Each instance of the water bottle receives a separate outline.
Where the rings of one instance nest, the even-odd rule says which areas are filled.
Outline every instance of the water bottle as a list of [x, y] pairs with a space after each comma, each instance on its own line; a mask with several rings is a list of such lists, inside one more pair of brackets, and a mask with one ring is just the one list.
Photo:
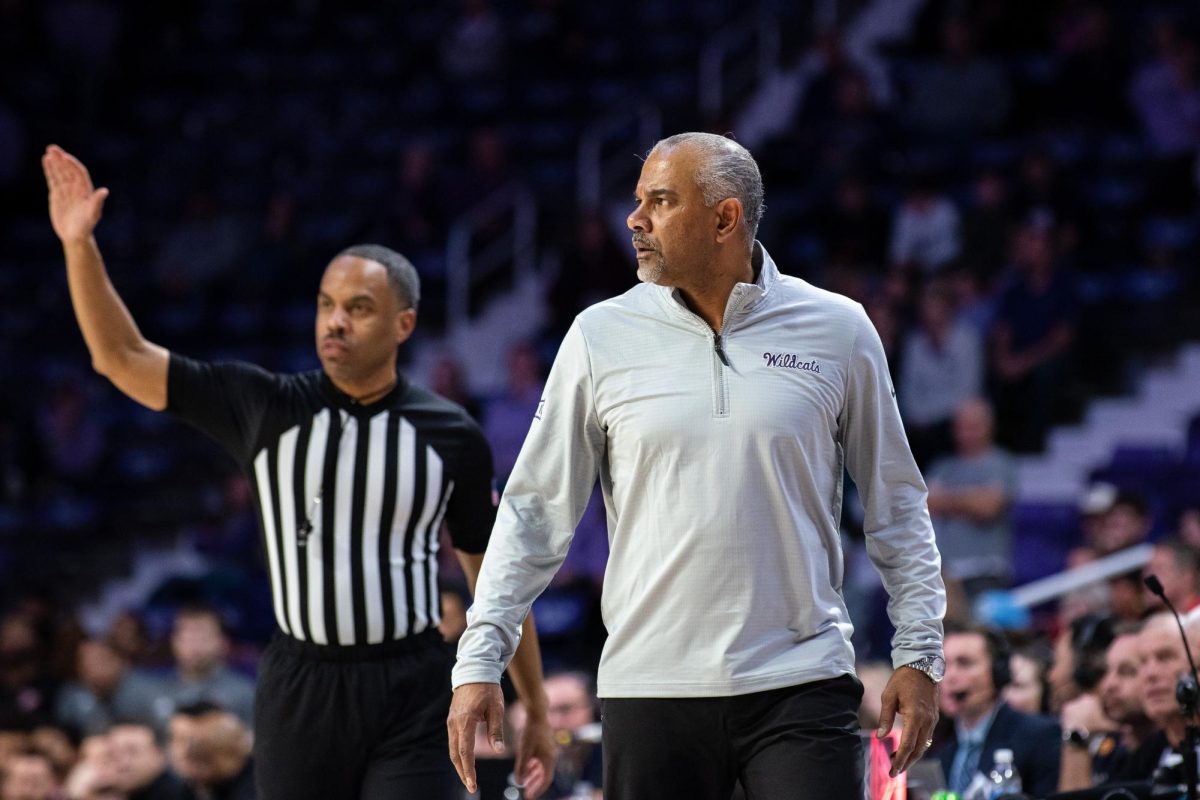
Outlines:
[[989, 792], [988, 797], [993, 800], [1022, 792], [1022, 780], [1013, 762], [1013, 753], [1011, 749], [1004, 748], [995, 750], [993, 761], [994, 765], [989, 775]]

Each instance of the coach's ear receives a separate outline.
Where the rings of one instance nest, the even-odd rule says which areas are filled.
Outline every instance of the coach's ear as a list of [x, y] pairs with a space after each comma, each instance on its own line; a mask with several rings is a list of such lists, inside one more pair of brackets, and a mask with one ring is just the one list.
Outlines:
[[413, 308], [408, 308], [396, 313], [395, 325], [396, 345], [402, 344], [409, 339], [415, 330], [417, 319], [417, 311]]
[[733, 198], [727, 198], [718, 203], [715, 209], [717, 218], [716, 235], [716, 243], [723, 243], [734, 237], [738, 232], [743, 216], [743, 208], [740, 200]]

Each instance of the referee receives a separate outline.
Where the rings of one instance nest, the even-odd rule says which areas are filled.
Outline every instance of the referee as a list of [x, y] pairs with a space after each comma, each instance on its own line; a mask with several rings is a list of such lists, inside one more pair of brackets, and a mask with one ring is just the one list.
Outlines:
[[[249, 474], [257, 501], [278, 630], [261, 661], [255, 712], [256, 781], [261, 799], [435, 800], [457, 796], [446, 749], [451, 657], [437, 630], [440, 614], [437, 575], [438, 534], [443, 519], [473, 590], [495, 514], [491, 493], [491, 452], [479, 429], [460, 407], [407, 382], [396, 370], [395, 351], [415, 330], [419, 292], [417, 273], [403, 256], [375, 244], [347, 248], [328, 265], [318, 291], [315, 333], [322, 371], [282, 376], [245, 363], [206, 363], [188, 359], [145, 340], [109, 280], [93, 233], [109, 190], [94, 188], [84, 165], [55, 145], [43, 155], [52, 226], [63, 243], [72, 303], [95, 368], [128, 396], [153, 410], [166, 410], [215, 438]], [[517, 753], [518, 774], [531, 798], [541, 793], [553, 773], [554, 751], [547, 722], [536, 633], [527, 617], [522, 644], [512, 664], [513, 680], [531, 715]], [[495, 729], [488, 734], [498, 748], [502, 735]]]

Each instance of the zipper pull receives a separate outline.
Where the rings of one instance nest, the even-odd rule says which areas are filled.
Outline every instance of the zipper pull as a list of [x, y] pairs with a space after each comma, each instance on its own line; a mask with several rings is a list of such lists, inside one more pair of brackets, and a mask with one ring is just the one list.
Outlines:
[[721, 336], [719, 333], [714, 333], [714, 350], [723, 364], [727, 367], [731, 366], [729, 361], [724, 351]]

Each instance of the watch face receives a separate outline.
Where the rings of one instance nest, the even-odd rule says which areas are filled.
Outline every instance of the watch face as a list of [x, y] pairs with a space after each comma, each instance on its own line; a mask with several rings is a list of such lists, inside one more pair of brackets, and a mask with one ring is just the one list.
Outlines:
[[934, 680], [939, 682], [944, 678], [946, 665], [943, 657], [939, 656], [935, 656], [930, 659], [930, 665], [929, 674]]

